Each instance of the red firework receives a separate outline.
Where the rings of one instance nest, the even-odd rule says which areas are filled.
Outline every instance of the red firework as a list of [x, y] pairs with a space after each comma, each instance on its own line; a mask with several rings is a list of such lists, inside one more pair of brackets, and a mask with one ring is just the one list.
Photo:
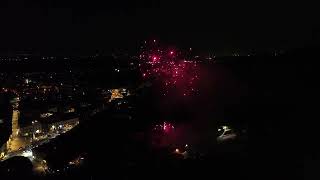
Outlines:
[[175, 50], [158, 46], [154, 40], [150, 45], [146, 43], [139, 57], [140, 61], [139, 65], [142, 75], [145, 80], [150, 80], [160, 82], [161, 90], [162, 95], [168, 95], [174, 90], [183, 96], [186, 96], [198, 93], [198, 91], [195, 87], [195, 81], [199, 79], [197, 62], [192, 60], [187, 60], [182, 52]]

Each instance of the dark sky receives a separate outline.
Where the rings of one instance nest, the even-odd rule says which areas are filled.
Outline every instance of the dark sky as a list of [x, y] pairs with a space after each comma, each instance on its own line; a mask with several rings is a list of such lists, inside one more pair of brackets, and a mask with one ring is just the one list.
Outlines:
[[0, 48], [9, 49], [19, 48], [62, 49], [107, 49], [120, 47], [129, 48], [137, 47], [137, 43], [147, 38], [154, 38], [181, 46], [190, 46], [206, 50], [253, 49], [299, 47], [311, 41], [313, 28], [317, 22], [313, 9], [303, 4], [291, 4], [267, 1], [260, 1], [255, 4], [246, 4], [242, 1], [237, 3], [230, 1], [222, 1], [213, 3], [197, 1], [190, 2], [167, 0], [128, 0], [106, 1], [91, 0], [87, 1], [71, 0], [67, 1], [47, 0], [0, 0]]

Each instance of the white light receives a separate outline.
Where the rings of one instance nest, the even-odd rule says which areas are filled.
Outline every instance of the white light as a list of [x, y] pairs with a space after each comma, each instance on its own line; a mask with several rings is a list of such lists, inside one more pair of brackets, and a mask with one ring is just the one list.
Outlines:
[[31, 150], [28, 150], [24, 151], [21, 155], [25, 157], [29, 158], [33, 157], [33, 152]]
[[36, 133], [40, 133], [40, 130], [36, 130]]

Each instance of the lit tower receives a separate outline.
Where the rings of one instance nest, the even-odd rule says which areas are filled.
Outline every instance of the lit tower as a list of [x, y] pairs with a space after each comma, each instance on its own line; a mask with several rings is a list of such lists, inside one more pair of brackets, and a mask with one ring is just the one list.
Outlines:
[[11, 101], [13, 109], [12, 118], [12, 134], [11, 134], [9, 139], [7, 142], [7, 151], [17, 151], [20, 147], [24, 147], [24, 143], [20, 137], [19, 136], [19, 125], [18, 121], [19, 119], [20, 113], [18, 109], [19, 105], [19, 101], [20, 101], [19, 97], [17, 97], [12, 100], [14, 101]]
[[13, 102], [13, 107], [12, 122], [12, 138], [15, 137], [17, 137], [19, 133], [19, 124], [18, 122], [20, 113], [18, 109], [19, 105], [19, 97], [17, 97]]

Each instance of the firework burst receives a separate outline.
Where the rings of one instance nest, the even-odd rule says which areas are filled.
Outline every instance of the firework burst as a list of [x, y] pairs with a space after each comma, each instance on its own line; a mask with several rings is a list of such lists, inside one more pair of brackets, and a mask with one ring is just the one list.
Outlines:
[[162, 47], [155, 42], [157, 41], [152, 41], [152, 43], [145, 42], [139, 57], [140, 61], [139, 65], [142, 75], [143, 79], [153, 81], [159, 82], [161, 90], [161, 94], [165, 96], [173, 92], [178, 92], [180, 95], [185, 96], [193, 95], [199, 93], [194, 83], [199, 79], [198, 70], [198, 66], [197, 62], [186, 58], [186, 54], [176, 49]]

